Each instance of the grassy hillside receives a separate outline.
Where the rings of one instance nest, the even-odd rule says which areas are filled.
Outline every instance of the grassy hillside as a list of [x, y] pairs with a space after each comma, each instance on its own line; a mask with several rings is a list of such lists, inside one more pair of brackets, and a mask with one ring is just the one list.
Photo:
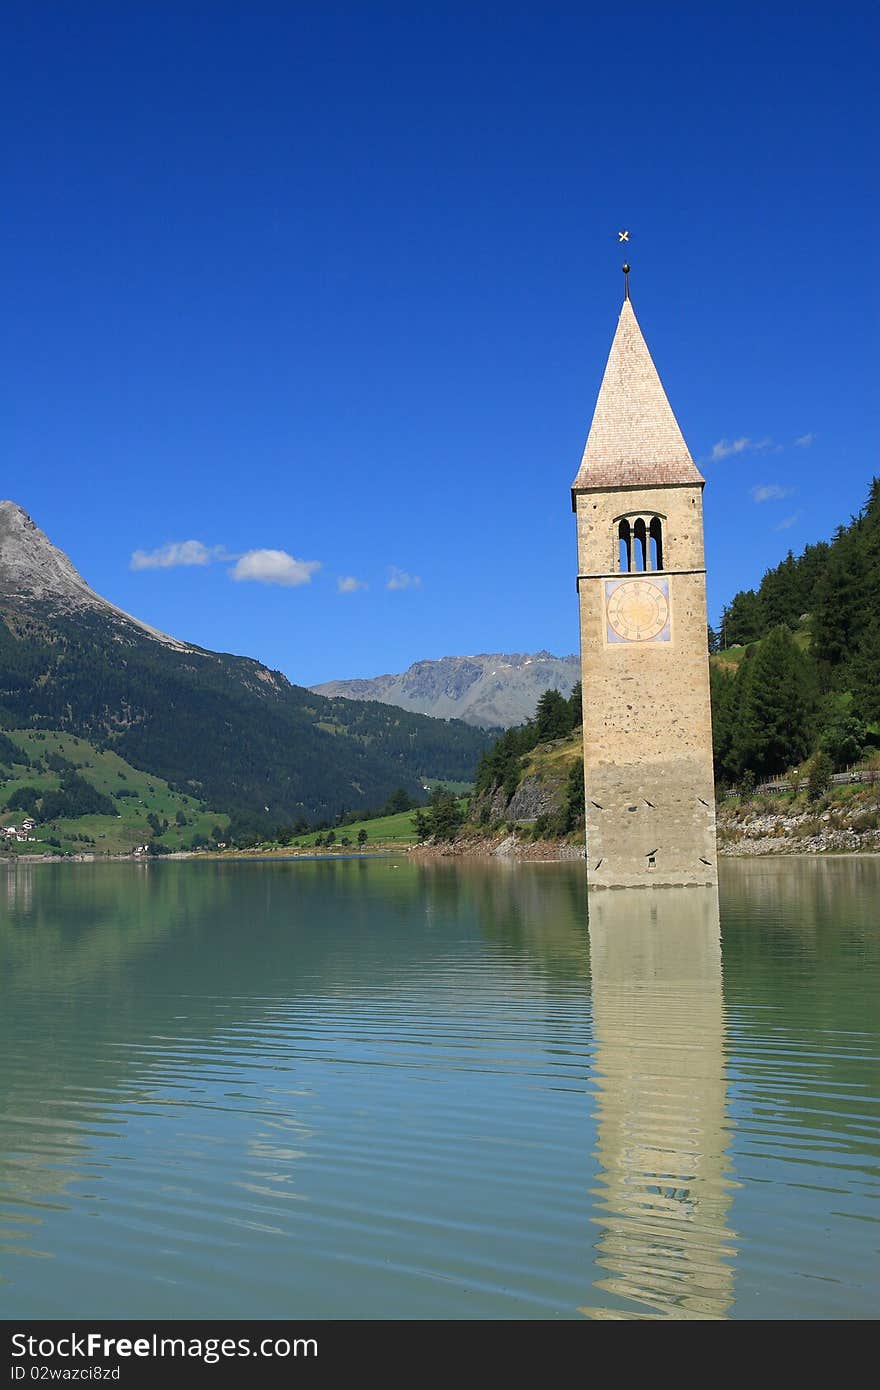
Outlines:
[[[378, 816], [338, 826], [332, 831], [334, 838], [332, 844], [327, 846], [328, 830], [312, 832], [296, 837], [294, 844], [301, 848], [326, 847], [334, 849], [358, 849], [361, 833], [365, 837], [359, 846], [366, 849], [389, 846], [406, 846], [418, 843], [419, 839], [417, 824], [419, 812], [417, 808], [382, 816]], [[466, 797], [452, 796], [453, 800], [463, 817], [469, 802]], [[452, 788], [445, 788], [445, 792], [454, 792]]]
[[524, 759], [522, 776], [542, 782], [562, 784], [568, 777], [573, 767], [578, 766], [583, 756], [583, 738], [581, 726], [579, 725], [565, 737], [537, 745]]
[[[735, 674], [750, 647], [762, 638], [757, 638], [746, 644], [740, 644], [726, 648], [722, 648], [710, 653], [710, 668], [727, 670]], [[800, 651], [805, 653], [810, 651], [812, 644], [809, 617], [804, 617], [795, 628], [790, 629], [793, 642]]]
[[[24, 809], [9, 810], [9, 801], [21, 790], [32, 787], [42, 801], [44, 794], [60, 791], [70, 769], [115, 806], [114, 814], [91, 814], [40, 821], [33, 833], [37, 843], [0, 841], [0, 850], [13, 854], [52, 852], [123, 853], [151, 840], [169, 850], [188, 848], [195, 839], [210, 840], [216, 826], [225, 832], [229, 817], [210, 809], [196, 797], [172, 790], [164, 779], [137, 770], [112, 750], [100, 750], [79, 737], [58, 731], [4, 730], [0, 751], [0, 827], [20, 825], [27, 813]], [[157, 819], [161, 833], [156, 834], [149, 817]], [[20, 758], [16, 758], [11, 749], [19, 750]]]
[[[353, 823], [337, 829], [334, 833], [336, 837], [333, 848], [358, 848], [358, 838], [361, 831], [366, 833], [365, 848], [388, 845], [399, 845], [404, 846], [416, 843], [415, 814], [413, 810]], [[326, 840], [327, 832], [315, 833], [297, 837], [296, 843], [305, 848], [314, 847], [317, 839]], [[342, 844], [344, 839], [350, 842], [349, 847]]]

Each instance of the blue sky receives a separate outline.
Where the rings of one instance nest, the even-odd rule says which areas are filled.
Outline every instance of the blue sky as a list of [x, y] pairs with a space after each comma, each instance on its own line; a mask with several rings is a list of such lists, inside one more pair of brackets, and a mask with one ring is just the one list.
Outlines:
[[267, 4], [33, 3], [3, 6], [3, 339], [0, 492], [23, 505], [101, 593], [151, 623], [208, 647], [256, 655], [300, 683], [397, 670], [422, 657], [495, 650], [577, 649], [575, 534], [569, 497], [621, 303], [619, 228], [631, 229], [632, 301], [692, 453], [705, 474], [710, 613], [793, 549], [827, 535], [862, 505], [876, 464], [876, 31], [868, 5]]

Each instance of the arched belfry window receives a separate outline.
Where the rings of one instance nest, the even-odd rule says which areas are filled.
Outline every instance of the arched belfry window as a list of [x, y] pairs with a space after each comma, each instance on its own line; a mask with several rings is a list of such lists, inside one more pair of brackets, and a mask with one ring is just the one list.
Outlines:
[[631, 551], [632, 541], [630, 523], [626, 518], [620, 520], [618, 530], [619, 572], [629, 572], [631, 565]]
[[663, 558], [662, 525], [661, 520], [657, 515], [650, 520], [649, 533], [649, 548], [650, 568], [656, 571], [664, 569]]
[[644, 519], [640, 517], [633, 524], [634, 551], [632, 568], [637, 571], [642, 572], [647, 569], [647, 530]]
[[662, 570], [664, 566], [663, 523], [665, 519], [659, 515], [632, 514], [617, 519], [616, 528], [618, 570], [622, 573], [630, 573]]

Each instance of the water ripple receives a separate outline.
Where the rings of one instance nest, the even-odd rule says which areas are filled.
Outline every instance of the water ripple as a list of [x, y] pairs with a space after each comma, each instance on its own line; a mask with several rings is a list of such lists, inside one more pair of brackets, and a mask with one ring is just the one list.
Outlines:
[[865, 1002], [865, 979], [880, 979], [877, 932], [851, 893], [845, 948], [817, 936], [827, 897], [809, 874], [797, 914], [736, 868], [727, 887], [723, 960], [717, 903], [673, 895], [649, 919], [627, 894], [587, 914], [579, 866], [433, 871], [347, 864], [241, 866], [167, 865], [134, 877], [126, 865], [38, 872], [0, 932], [4, 1069], [0, 1099], [0, 1273], [7, 1316], [290, 1317], [704, 1318], [867, 1315], [876, 1298], [878, 1027]]

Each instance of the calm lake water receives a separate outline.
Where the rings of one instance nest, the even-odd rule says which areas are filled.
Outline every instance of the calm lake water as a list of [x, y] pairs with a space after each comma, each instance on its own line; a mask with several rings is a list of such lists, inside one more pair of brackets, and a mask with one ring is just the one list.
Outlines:
[[589, 923], [582, 865], [418, 865], [401, 860], [53, 865], [0, 869], [0, 1316], [29, 1318], [332, 1317], [379, 1318], [874, 1317], [878, 1309], [880, 859], [726, 862], [719, 900], [701, 890], [596, 894]]

